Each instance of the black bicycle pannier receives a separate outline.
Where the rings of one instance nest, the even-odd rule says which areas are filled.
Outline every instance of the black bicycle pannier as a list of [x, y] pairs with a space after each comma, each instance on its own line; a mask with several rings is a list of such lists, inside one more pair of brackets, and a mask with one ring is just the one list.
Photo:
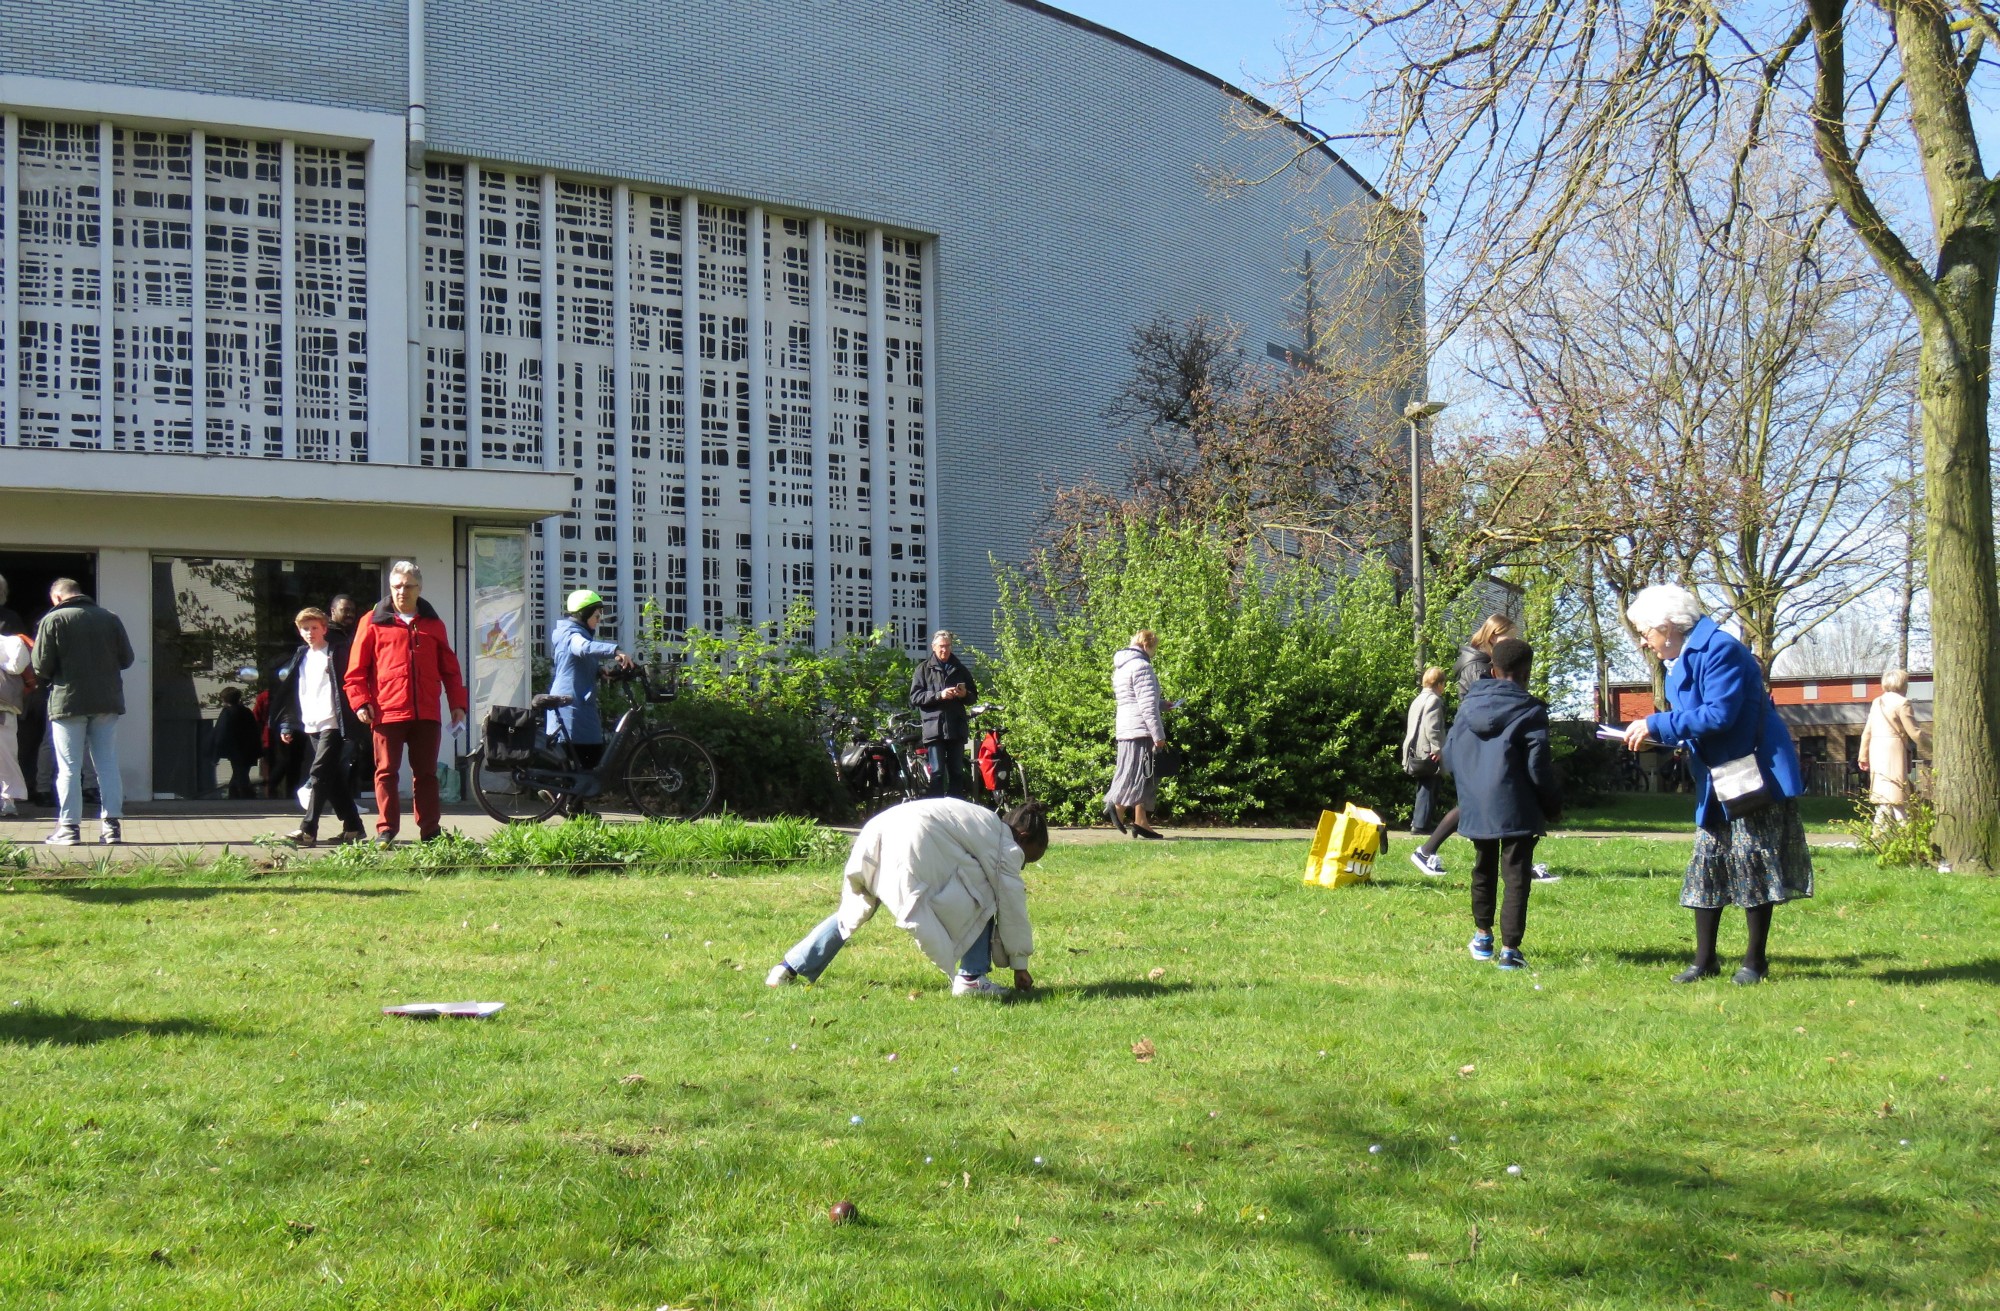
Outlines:
[[525, 766], [533, 763], [540, 733], [542, 714], [526, 707], [497, 706], [489, 708], [484, 725], [485, 760], [488, 765], [503, 767]]

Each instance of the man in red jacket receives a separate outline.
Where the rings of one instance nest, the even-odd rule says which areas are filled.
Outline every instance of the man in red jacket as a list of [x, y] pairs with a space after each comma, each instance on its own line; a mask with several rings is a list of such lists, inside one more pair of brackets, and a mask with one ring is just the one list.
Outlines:
[[432, 606], [420, 599], [422, 580], [419, 566], [407, 559], [391, 566], [388, 597], [358, 624], [344, 681], [348, 699], [357, 717], [373, 731], [378, 842], [385, 847], [394, 842], [400, 823], [397, 780], [406, 746], [413, 774], [413, 803], [420, 841], [435, 837], [440, 829], [440, 803], [436, 769], [442, 731], [439, 710], [440, 694], [448, 702], [451, 726], [458, 729], [467, 717], [468, 693], [445, 626]]

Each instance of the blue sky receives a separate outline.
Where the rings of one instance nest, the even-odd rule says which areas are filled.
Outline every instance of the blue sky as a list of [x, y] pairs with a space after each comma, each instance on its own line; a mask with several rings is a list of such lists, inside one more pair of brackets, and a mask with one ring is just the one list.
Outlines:
[[1058, 7], [1136, 38], [1252, 91], [1258, 82], [1276, 77], [1282, 66], [1281, 48], [1303, 21], [1286, 0], [1050, 0]]

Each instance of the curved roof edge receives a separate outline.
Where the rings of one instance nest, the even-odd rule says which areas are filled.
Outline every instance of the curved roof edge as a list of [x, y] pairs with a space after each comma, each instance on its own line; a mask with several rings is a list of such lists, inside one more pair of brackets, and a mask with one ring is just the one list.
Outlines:
[[1295, 120], [1282, 115], [1266, 102], [1207, 70], [1117, 30], [1039, 0], [1006, 0], [1015, 6], [1039, 13], [1071, 26], [1106, 38], [1175, 68], [1235, 98], [1282, 123], [1335, 163], [1372, 197], [1383, 200], [1379, 190], [1330, 145], [1325, 134], [1302, 120]]

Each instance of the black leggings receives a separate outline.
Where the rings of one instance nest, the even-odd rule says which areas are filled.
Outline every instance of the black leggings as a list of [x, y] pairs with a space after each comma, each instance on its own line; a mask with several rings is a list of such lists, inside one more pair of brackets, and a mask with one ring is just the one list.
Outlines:
[[[1743, 965], [1761, 974], [1768, 971], [1767, 943], [1774, 904], [1744, 908], [1747, 934]], [[1696, 967], [1706, 971], [1717, 970], [1717, 940], [1723, 908], [1694, 908], [1696, 935]]]
[[1455, 805], [1438, 822], [1421, 849], [1427, 855], [1434, 856], [1443, 842], [1456, 833], [1459, 823], [1460, 809]]

